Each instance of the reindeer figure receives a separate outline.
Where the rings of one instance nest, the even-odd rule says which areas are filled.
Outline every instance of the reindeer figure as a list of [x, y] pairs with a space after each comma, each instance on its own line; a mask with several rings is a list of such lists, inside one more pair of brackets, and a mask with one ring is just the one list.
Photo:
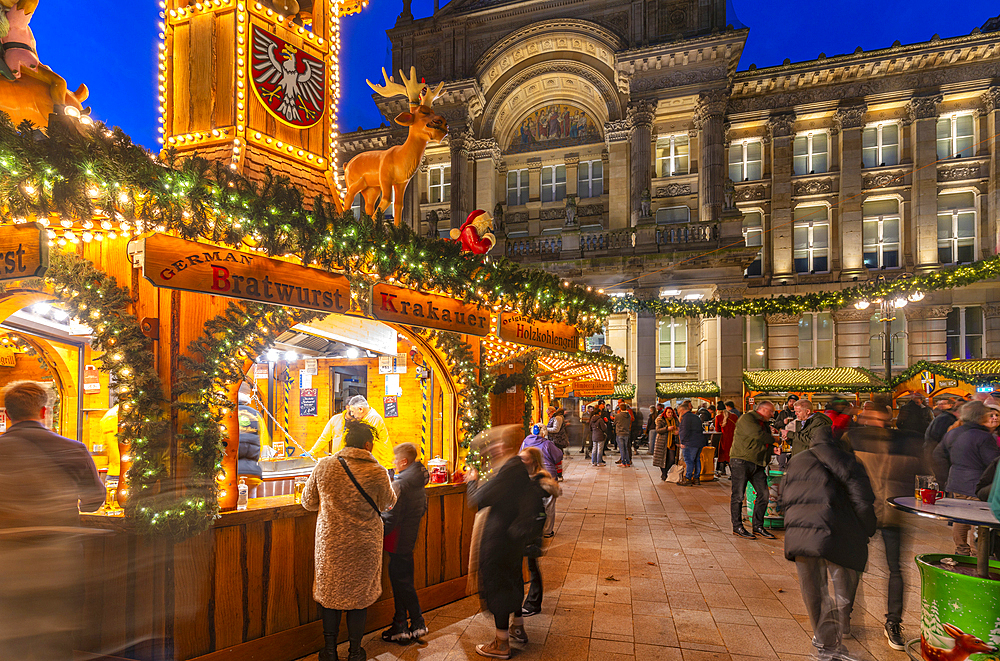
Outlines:
[[954, 639], [955, 645], [950, 651], [930, 645], [921, 634], [921, 656], [926, 661], [966, 661], [970, 655], [978, 653], [982, 654], [995, 652], [995, 649], [975, 636], [964, 632], [951, 624], [944, 624], [943, 627], [946, 633]]
[[394, 209], [394, 221], [397, 226], [402, 222], [402, 210], [404, 193], [407, 185], [420, 164], [428, 141], [440, 142], [448, 132], [447, 120], [433, 112], [430, 106], [439, 95], [443, 87], [443, 82], [432, 90], [422, 82], [417, 81], [415, 67], [411, 67], [409, 78], [399, 71], [403, 84], [396, 83], [382, 68], [385, 85], [376, 85], [366, 80], [375, 92], [386, 98], [405, 93], [409, 101], [409, 111], [400, 113], [394, 120], [398, 125], [409, 127], [407, 138], [404, 144], [384, 150], [361, 153], [350, 160], [345, 167], [345, 175], [347, 190], [344, 203], [350, 205], [357, 194], [361, 193], [364, 200], [366, 215], [374, 215], [379, 196], [378, 210], [384, 212], [395, 194]]

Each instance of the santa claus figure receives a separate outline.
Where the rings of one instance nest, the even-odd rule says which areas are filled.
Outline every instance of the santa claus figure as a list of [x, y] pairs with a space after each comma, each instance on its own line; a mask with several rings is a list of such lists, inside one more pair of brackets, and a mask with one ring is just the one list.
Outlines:
[[487, 254], [496, 243], [496, 239], [492, 231], [492, 218], [486, 211], [476, 210], [471, 213], [459, 229], [452, 229], [450, 235], [452, 239], [460, 242], [464, 251], [468, 251], [477, 254]]

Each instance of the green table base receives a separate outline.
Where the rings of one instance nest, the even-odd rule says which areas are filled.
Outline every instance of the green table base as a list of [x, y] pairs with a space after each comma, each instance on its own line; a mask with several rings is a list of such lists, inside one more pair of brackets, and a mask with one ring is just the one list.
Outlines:
[[[751, 484], [748, 482], [746, 492], [746, 515], [752, 524], [752, 513], [753, 504], [756, 498], [756, 492]], [[783, 529], [784, 525], [782, 515], [773, 515], [765, 514], [764, 523], [764, 528], [777, 529]], [[767, 470], [767, 483], [769, 487], [774, 484], [779, 484], [783, 476], [783, 471], [772, 469]], [[770, 509], [770, 500], [769, 502], [769, 511]]]

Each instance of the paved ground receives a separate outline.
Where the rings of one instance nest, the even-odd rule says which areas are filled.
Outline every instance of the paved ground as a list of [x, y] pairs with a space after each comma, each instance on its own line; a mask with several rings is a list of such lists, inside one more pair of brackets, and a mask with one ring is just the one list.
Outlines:
[[[514, 654], [514, 659], [577, 659], [675, 661], [744, 661], [752, 659], [804, 660], [811, 654], [811, 632], [798, 588], [794, 563], [784, 560], [780, 530], [777, 541], [753, 541], [732, 537], [729, 516], [729, 480], [688, 488], [660, 482], [659, 472], [643, 449], [631, 469], [620, 469], [609, 458], [608, 467], [595, 469], [577, 453], [565, 463], [564, 492], [557, 505], [556, 533], [542, 560], [545, 594], [543, 613], [525, 620], [530, 642]], [[404, 646], [383, 643], [377, 632], [364, 639], [369, 659], [437, 660], [476, 659], [475, 645], [492, 639], [492, 620], [478, 613], [478, 599], [472, 597], [427, 613], [429, 632], [423, 643]], [[852, 637], [846, 644], [859, 659], [904, 661], [907, 656], [888, 647], [883, 634], [887, 576], [881, 539], [877, 534], [870, 545], [870, 560], [855, 605]], [[952, 551], [950, 529], [942, 523], [911, 517], [905, 535], [910, 554]], [[911, 561], [905, 575], [907, 587], [903, 634], [907, 639], [919, 636], [919, 577]]]

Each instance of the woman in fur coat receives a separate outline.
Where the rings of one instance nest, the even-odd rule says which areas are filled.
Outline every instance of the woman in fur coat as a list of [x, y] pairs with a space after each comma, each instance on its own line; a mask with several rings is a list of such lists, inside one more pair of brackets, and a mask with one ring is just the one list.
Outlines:
[[[325, 644], [320, 653], [320, 661], [336, 661], [341, 611], [345, 611], [350, 640], [348, 661], [363, 661], [367, 658], [360, 642], [365, 631], [366, 609], [380, 597], [384, 525], [379, 513], [395, 504], [396, 499], [387, 472], [375, 459], [371, 452], [374, 442], [373, 429], [361, 421], [347, 421], [345, 433], [345, 447], [334, 455], [321, 459], [306, 483], [301, 502], [305, 509], [318, 512], [315, 540], [315, 564], [314, 599], [320, 604]], [[353, 474], [361, 488], [356, 487], [349, 476]]]

